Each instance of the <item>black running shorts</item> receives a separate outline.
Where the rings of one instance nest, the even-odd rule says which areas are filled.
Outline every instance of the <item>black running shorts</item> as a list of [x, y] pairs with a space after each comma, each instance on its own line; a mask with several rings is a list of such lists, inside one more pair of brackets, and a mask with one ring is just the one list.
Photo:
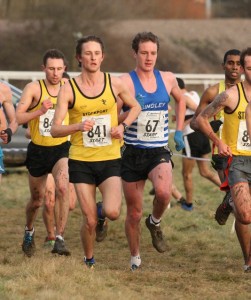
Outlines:
[[184, 141], [185, 147], [182, 152], [183, 154], [189, 157], [201, 158], [203, 155], [211, 153], [211, 148], [209, 140], [205, 135], [198, 131], [195, 131], [183, 137]]
[[69, 156], [69, 154], [70, 142], [66, 142], [56, 146], [43, 146], [37, 145], [32, 142], [29, 143], [27, 150], [27, 156], [25, 164], [31, 176], [35, 177], [39, 177], [47, 174], [52, 172], [52, 169], [59, 159], [64, 158]]
[[145, 149], [140, 148], [136, 148], [130, 145], [124, 145], [122, 149], [122, 160], [121, 175], [122, 179], [128, 182], [133, 182], [141, 180], [147, 180], [149, 172], [158, 165], [162, 163], [167, 163], [171, 162], [173, 166], [173, 162], [171, 160], [172, 153], [168, 147], [151, 148]]
[[228, 158], [228, 157], [219, 156], [218, 154], [214, 154], [213, 156], [212, 154], [212, 163], [211, 161], [212, 166], [216, 171], [221, 170], [225, 170], [227, 166]]
[[81, 183], [94, 184], [98, 186], [105, 180], [110, 177], [115, 176], [120, 177], [121, 167], [121, 159], [93, 162], [79, 161], [77, 160], [69, 159], [69, 178], [71, 183]]

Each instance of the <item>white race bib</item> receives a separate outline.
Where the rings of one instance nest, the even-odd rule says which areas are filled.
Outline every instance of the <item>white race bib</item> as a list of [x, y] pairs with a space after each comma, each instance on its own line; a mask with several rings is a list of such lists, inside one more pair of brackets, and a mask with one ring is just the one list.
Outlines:
[[47, 112], [39, 117], [39, 129], [40, 135], [45, 136], [51, 136], [51, 134], [50, 132], [54, 116], [55, 110], [53, 109], [48, 109]]
[[246, 126], [246, 122], [245, 120], [241, 120], [239, 124], [238, 136], [237, 143], [237, 150], [240, 150], [251, 151], [251, 145], [249, 137]]
[[[100, 116], [95, 116], [91, 118], [96, 122], [91, 130], [87, 132], [83, 132], [83, 143], [85, 147], [100, 147], [110, 145], [112, 144], [112, 141], [110, 133], [111, 129], [111, 115], [104, 115]], [[83, 116], [82, 121], [83, 122], [90, 118], [84, 117]]]
[[164, 138], [165, 113], [164, 111], [142, 111], [139, 116], [138, 119], [138, 125], [137, 138], [142, 141], [156, 141], [163, 140]]

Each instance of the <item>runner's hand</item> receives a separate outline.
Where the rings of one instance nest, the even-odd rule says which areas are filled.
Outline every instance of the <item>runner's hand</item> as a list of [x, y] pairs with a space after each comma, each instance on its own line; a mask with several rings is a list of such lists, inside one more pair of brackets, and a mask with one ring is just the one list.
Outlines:
[[48, 110], [49, 109], [53, 107], [53, 103], [51, 102], [50, 98], [47, 99], [42, 102], [42, 105], [40, 109], [41, 110], [44, 115]]

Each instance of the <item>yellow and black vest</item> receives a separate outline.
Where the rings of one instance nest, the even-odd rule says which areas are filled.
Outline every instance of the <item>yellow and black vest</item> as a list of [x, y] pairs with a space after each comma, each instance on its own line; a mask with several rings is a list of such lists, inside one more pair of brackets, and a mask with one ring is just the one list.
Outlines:
[[[52, 122], [54, 115], [55, 110], [57, 101], [57, 97], [50, 95], [45, 84], [44, 80], [39, 80], [41, 91], [41, 96], [37, 104], [33, 108], [29, 109], [29, 113], [40, 109], [44, 100], [49, 98], [53, 104], [53, 108], [48, 110], [45, 114], [30, 121], [29, 120], [29, 125], [31, 137], [31, 141], [35, 144], [43, 146], [54, 146], [59, 145], [67, 141], [68, 137], [53, 138], [50, 133]], [[64, 83], [63, 81], [59, 84], [63, 85]], [[68, 115], [64, 123], [66, 124]]]
[[249, 100], [246, 99], [242, 81], [236, 85], [239, 93], [239, 100], [236, 109], [231, 113], [224, 113], [224, 124], [222, 132], [222, 139], [231, 149], [233, 155], [237, 155], [250, 156], [251, 154], [251, 147], [250, 142], [247, 131], [246, 124], [245, 110]]
[[111, 138], [110, 132], [112, 127], [118, 126], [117, 106], [116, 99], [112, 90], [111, 83], [111, 79], [109, 73], [104, 73], [104, 87], [102, 92], [98, 96], [90, 97], [83, 94], [76, 82], [75, 79], [69, 81], [73, 91], [74, 98], [72, 107], [69, 108], [69, 124], [81, 123], [88, 119], [92, 119], [96, 122], [91, 131], [87, 132], [81, 132], [79, 131], [71, 135], [71, 144], [69, 158], [76, 160], [83, 161], [93, 162], [109, 160], [120, 158], [120, 140]]

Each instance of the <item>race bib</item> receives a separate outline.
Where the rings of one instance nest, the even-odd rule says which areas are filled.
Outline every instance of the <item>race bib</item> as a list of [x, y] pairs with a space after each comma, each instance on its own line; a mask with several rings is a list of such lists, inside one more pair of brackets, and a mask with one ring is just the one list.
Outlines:
[[240, 150], [251, 151], [251, 145], [249, 137], [246, 126], [246, 122], [245, 120], [241, 120], [239, 124], [238, 136], [237, 143], [237, 150]]
[[[100, 116], [92, 117], [92, 119], [96, 122], [91, 130], [87, 132], [83, 132], [83, 145], [86, 147], [98, 147], [107, 146], [112, 144], [112, 141], [110, 133], [111, 129], [111, 115], [104, 115]], [[84, 117], [83, 116], [82, 121], [83, 122], [90, 118]]]
[[48, 109], [47, 112], [39, 117], [39, 129], [40, 135], [45, 136], [51, 136], [51, 134], [50, 132], [54, 116], [55, 110], [53, 109]]
[[137, 138], [142, 141], [156, 141], [163, 140], [164, 138], [165, 113], [164, 111], [144, 111], [142, 112], [141, 112], [138, 118], [138, 125]]

